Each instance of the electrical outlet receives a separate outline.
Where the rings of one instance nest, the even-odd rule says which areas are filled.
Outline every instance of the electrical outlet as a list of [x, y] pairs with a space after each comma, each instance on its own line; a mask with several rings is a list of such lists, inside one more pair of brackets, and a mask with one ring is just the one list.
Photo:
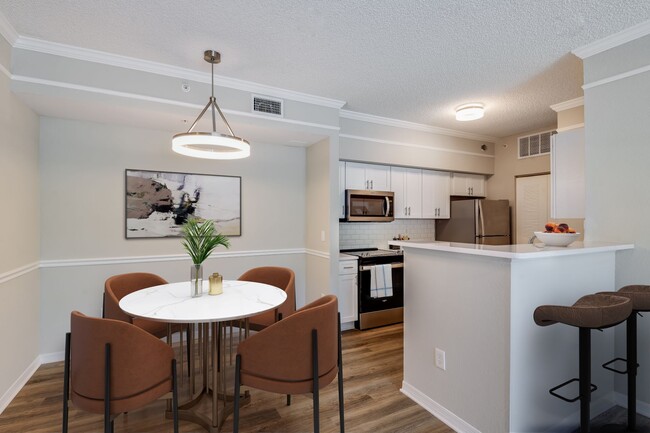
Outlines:
[[442, 350], [438, 348], [435, 348], [435, 366], [443, 370], [446, 370], [446, 366], [445, 351]]

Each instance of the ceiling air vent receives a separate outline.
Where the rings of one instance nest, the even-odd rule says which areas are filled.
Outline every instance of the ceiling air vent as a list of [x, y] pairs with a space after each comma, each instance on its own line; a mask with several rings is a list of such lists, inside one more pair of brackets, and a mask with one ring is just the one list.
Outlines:
[[283, 99], [277, 99], [264, 96], [253, 95], [252, 100], [253, 112], [268, 115], [283, 117]]
[[551, 145], [551, 136], [553, 131], [548, 131], [542, 133], [521, 137], [518, 138], [519, 153], [518, 158], [524, 158], [538, 156], [550, 153]]

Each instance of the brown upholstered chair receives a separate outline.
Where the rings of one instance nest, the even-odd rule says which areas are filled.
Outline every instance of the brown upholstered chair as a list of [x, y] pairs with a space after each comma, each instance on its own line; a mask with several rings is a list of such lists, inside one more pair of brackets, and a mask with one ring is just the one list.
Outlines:
[[251, 329], [258, 331], [263, 329], [281, 319], [288, 317], [296, 311], [295, 292], [295, 274], [291, 269], [283, 267], [274, 267], [268, 266], [254, 268], [249, 270], [239, 277], [239, 280], [263, 283], [275, 286], [285, 291], [287, 295], [286, 301], [277, 308], [273, 310], [254, 316], [249, 319], [249, 325]]
[[119, 302], [123, 297], [133, 292], [144, 288], [167, 284], [167, 281], [157, 275], [149, 273], [128, 273], [113, 276], [107, 279], [105, 283], [104, 302], [104, 318], [119, 320], [126, 322], [131, 323], [157, 337], [161, 338], [167, 335], [167, 324], [163, 322], [159, 322], [140, 318], [133, 318], [120, 309]]
[[83, 410], [104, 415], [104, 433], [112, 432], [114, 418], [120, 414], [140, 408], [161, 397], [168, 397], [167, 394], [172, 393], [172, 408], [174, 416], [174, 432], [178, 432], [178, 409], [176, 374], [176, 364], [173, 348], [139, 328], [123, 321], [88, 317], [74, 310], [71, 314], [71, 330], [66, 336], [64, 380], [63, 417], [62, 431], [66, 433], [68, 428], [68, 400], [72, 401], [73, 405]]
[[234, 426], [234, 432], [237, 433], [239, 428], [239, 402], [241, 385], [286, 395], [309, 393], [313, 393], [313, 410], [314, 432], [319, 432], [319, 389], [331, 383], [338, 373], [338, 380], [340, 431], [344, 433], [344, 407], [341, 339], [337, 297], [329, 294], [309, 304], [288, 317], [269, 326], [239, 344], [236, 359]]

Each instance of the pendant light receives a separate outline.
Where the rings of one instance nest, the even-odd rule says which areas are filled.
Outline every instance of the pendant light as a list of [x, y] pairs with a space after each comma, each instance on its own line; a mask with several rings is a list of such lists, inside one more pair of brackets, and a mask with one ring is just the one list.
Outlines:
[[[220, 53], [212, 50], [208, 50], [204, 52], [204, 60], [212, 65], [212, 79], [211, 84], [212, 94], [207, 104], [193, 123], [187, 132], [174, 135], [172, 141], [172, 150], [180, 154], [197, 158], [216, 159], [236, 159], [245, 158], [250, 155], [250, 144], [245, 139], [235, 136], [230, 126], [218, 105], [214, 96], [214, 65], [220, 62]], [[193, 132], [194, 128], [209, 108], [211, 108], [212, 120], [212, 132]], [[216, 131], [216, 113], [217, 111], [227, 128], [230, 134], [221, 134]]]

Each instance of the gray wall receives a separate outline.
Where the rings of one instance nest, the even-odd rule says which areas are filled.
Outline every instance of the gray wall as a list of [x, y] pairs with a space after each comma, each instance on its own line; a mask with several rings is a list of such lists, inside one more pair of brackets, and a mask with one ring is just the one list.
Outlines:
[[[40, 229], [39, 222], [39, 206], [38, 117], [11, 93], [9, 78], [0, 71], [0, 172], [5, 183], [2, 200], [3, 205], [2, 219], [4, 228], [0, 233], [0, 318], [0, 336], [4, 349], [0, 362], [0, 412], [18, 390], [13, 384], [25, 373], [28, 377], [38, 365], [34, 363], [39, 355], [39, 317], [41, 306], [39, 296], [39, 275], [38, 270]], [[5, 70], [10, 68], [6, 41], [0, 36], [0, 62]]]
[[[587, 240], [609, 241], [634, 244], [636, 249], [617, 254], [616, 289], [627, 284], [650, 284], [650, 225], [647, 219], [650, 214], [650, 174], [648, 167], [650, 156], [650, 72], [644, 72], [592, 87], [590, 83], [650, 65], [650, 35], [619, 47], [610, 49], [584, 60], [585, 81], [586, 201], [585, 235]], [[639, 363], [647, 368], [640, 368], [638, 375], [638, 398], [644, 402], [650, 403], [650, 346], [644, 343], [650, 340], [650, 324], [646, 318], [639, 319]], [[617, 329], [617, 355], [624, 355], [624, 329]], [[627, 391], [622, 378], [617, 378], [616, 390], [623, 394]]]

